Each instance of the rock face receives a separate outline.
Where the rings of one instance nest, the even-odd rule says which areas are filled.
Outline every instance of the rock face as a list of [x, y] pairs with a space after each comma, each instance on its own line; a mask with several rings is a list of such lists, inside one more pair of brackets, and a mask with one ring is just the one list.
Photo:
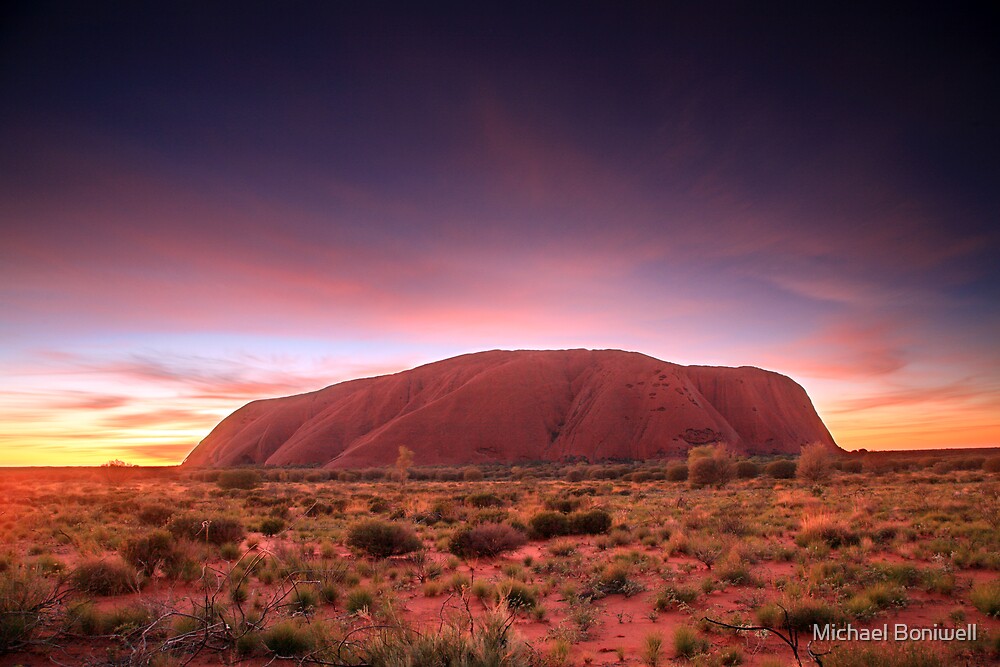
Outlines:
[[784, 375], [751, 367], [679, 366], [637, 353], [611, 350], [495, 351], [460, 356], [391, 375], [348, 381], [306, 394], [251, 402], [222, 421], [188, 456], [186, 466], [274, 465], [319, 465], [333, 469], [393, 465], [402, 444], [413, 450], [416, 465], [653, 459], [684, 456], [692, 446], [718, 442], [741, 454], [797, 453], [803, 445], [815, 442], [838, 448], [803, 388]]

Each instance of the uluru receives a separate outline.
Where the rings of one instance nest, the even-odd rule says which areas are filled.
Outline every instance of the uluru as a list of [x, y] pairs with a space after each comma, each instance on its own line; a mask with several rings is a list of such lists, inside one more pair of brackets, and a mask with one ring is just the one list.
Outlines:
[[559, 461], [618, 461], [683, 457], [694, 446], [719, 442], [739, 454], [797, 454], [803, 445], [817, 442], [838, 449], [803, 388], [785, 375], [753, 367], [681, 366], [638, 353], [615, 350], [496, 350], [459, 356], [390, 375], [347, 381], [305, 394], [253, 401], [224, 419], [185, 459], [186, 466], [319, 466], [336, 469], [392, 465], [401, 445], [410, 448], [418, 465], [441, 465]]

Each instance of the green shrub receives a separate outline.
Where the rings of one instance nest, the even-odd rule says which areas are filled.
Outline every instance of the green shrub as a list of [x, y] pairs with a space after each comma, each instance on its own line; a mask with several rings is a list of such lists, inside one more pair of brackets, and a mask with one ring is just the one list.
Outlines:
[[606, 511], [599, 509], [594, 509], [587, 511], [575, 512], [569, 515], [569, 532], [573, 534], [580, 534], [593, 535], [606, 533], [610, 530], [612, 523], [612, 518]]
[[458, 530], [452, 536], [449, 542], [449, 550], [454, 554], [463, 558], [482, 557], [492, 558], [504, 552], [515, 550], [525, 544], [527, 540], [526, 535], [506, 524], [483, 524], [470, 528]]
[[475, 494], [471, 494], [465, 498], [465, 502], [469, 505], [477, 508], [500, 507], [504, 506], [504, 501], [499, 497], [491, 493], [477, 493]]
[[259, 527], [259, 531], [266, 536], [270, 537], [278, 534], [284, 530], [286, 525], [284, 520], [278, 517], [267, 517], [262, 520]]
[[158, 530], [144, 536], [127, 540], [121, 548], [120, 553], [124, 560], [147, 576], [152, 576], [159, 566], [169, 567], [179, 556], [175, 549], [173, 536], [168, 531]]
[[504, 600], [508, 608], [514, 611], [529, 609], [534, 608], [537, 604], [538, 600], [534, 590], [527, 585], [519, 581], [513, 579], [509, 579], [498, 585], [497, 589], [502, 600]]
[[570, 526], [568, 517], [564, 513], [553, 511], [542, 511], [531, 517], [529, 523], [533, 534], [543, 539], [548, 539], [555, 536], [565, 535], [569, 534]]
[[790, 479], [796, 476], [797, 465], [795, 461], [787, 460], [779, 460], [768, 463], [765, 467], [764, 472], [766, 476], [777, 479]]
[[220, 472], [216, 482], [219, 487], [226, 490], [241, 489], [246, 490], [255, 488], [261, 483], [262, 479], [260, 473], [254, 470], [244, 469], [235, 469], [231, 470], [225, 470]]
[[678, 587], [676, 586], [666, 586], [657, 596], [654, 602], [654, 610], [661, 612], [665, 612], [679, 605], [689, 605], [697, 598], [698, 592], [695, 588], [687, 586]]
[[688, 482], [691, 487], [696, 488], [707, 486], [721, 487], [728, 483], [734, 476], [735, 468], [729, 451], [722, 445], [696, 447], [689, 452], [688, 461]]
[[673, 644], [675, 653], [679, 658], [691, 659], [707, 651], [709, 646], [707, 641], [699, 636], [697, 630], [689, 626], [677, 626], [673, 638]]
[[974, 585], [970, 593], [970, 599], [975, 607], [982, 613], [992, 617], [1000, 617], [1000, 578], [991, 582]]
[[862, 472], [863, 468], [863, 465], [861, 461], [853, 460], [843, 461], [838, 465], [840, 470], [846, 473], [858, 474]]
[[758, 477], [760, 473], [760, 468], [754, 461], [742, 460], [736, 463], [735, 466], [736, 477], [740, 479], [750, 479]]
[[383, 558], [410, 553], [422, 549], [422, 542], [409, 527], [397, 523], [371, 519], [362, 521], [352, 526], [348, 533], [347, 544], [362, 551], [375, 558]]
[[69, 616], [73, 626], [77, 627], [83, 635], [92, 636], [123, 635], [148, 625], [153, 619], [150, 610], [142, 604], [135, 603], [106, 610], [98, 609], [94, 604], [87, 602], [76, 606], [70, 609]]
[[176, 539], [185, 538], [194, 541], [220, 545], [229, 542], [237, 543], [241, 542], [245, 534], [245, 530], [241, 521], [235, 517], [195, 515], [176, 516], [167, 524], [167, 529]]
[[369, 500], [369, 511], [374, 514], [383, 514], [388, 512], [391, 508], [391, 504], [387, 499], [377, 496]]
[[44, 620], [45, 611], [51, 592], [39, 576], [7, 570], [0, 574], [0, 655], [20, 649], [31, 640]]
[[152, 504], [141, 507], [137, 515], [140, 522], [146, 525], [159, 527], [165, 525], [174, 513], [173, 509], [165, 505], [159, 504]]
[[560, 512], [564, 514], [568, 514], [580, 508], [583, 501], [579, 498], [550, 497], [545, 500], [545, 505], [546, 509]]
[[631, 568], [625, 563], [620, 562], [607, 565], [600, 573], [594, 587], [594, 591], [599, 598], [608, 595], [620, 594], [629, 598], [645, 589], [638, 581], [631, 578]]
[[843, 644], [822, 659], [824, 667], [944, 667], [949, 663], [936, 651], [931, 647], [912, 644], [902, 644], [883, 646], [859, 645]]
[[653, 633], [646, 636], [643, 644], [642, 657], [643, 663], [649, 667], [655, 667], [659, 664], [663, 641], [662, 636], [658, 633]]
[[103, 596], [118, 595], [137, 590], [139, 586], [138, 574], [125, 563], [117, 559], [87, 561], [78, 566], [72, 574], [72, 582], [80, 590], [94, 595]]
[[354, 614], [366, 609], [369, 610], [373, 607], [375, 598], [374, 594], [370, 589], [358, 587], [360, 588], [355, 588], [348, 592], [345, 602], [345, 608], [348, 613]]
[[277, 623], [262, 633], [261, 640], [264, 646], [272, 653], [280, 657], [304, 657], [315, 649], [315, 638], [308, 628], [288, 620]]
[[681, 463], [676, 463], [668, 466], [666, 470], [666, 480], [674, 482], [682, 482], [687, 480], [689, 475], [688, 465]]
[[790, 627], [802, 632], [810, 631], [813, 625], [824, 625], [841, 622], [841, 615], [837, 610], [821, 600], [807, 599], [802, 599], [796, 601], [788, 606], [788, 622], [786, 627]]
[[829, 479], [832, 472], [832, 462], [829, 450], [823, 444], [813, 443], [802, 448], [796, 467], [796, 477], [808, 483], [820, 483]]
[[481, 481], [484, 477], [484, 473], [478, 467], [470, 466], [462, 470], [462, 477], [464, 481]]

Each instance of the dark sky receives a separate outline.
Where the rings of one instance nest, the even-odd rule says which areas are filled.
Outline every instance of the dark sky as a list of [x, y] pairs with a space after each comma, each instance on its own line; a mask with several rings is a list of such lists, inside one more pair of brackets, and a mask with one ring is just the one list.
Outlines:
[[955, 4], [930, 11], [873, 11], [864, 5], [603, 3], [531, 4], [501, 3], [33, 3], [6, 8], [0, 41], [0, 367], [14, 384], [0, 400], [7, 449], [84, 432], [105, 443], [83, 457], [125, 452], [137, 438], [167, 461], [195, 443], [223, 413], [247, 400], [490, 347], [609, 347], [635, 349], [675, 362], [764, 365], [803, 382], [842, 446], [895, 447], [1000, 444], [1000, 261], [1000, 42], [997, 3]]

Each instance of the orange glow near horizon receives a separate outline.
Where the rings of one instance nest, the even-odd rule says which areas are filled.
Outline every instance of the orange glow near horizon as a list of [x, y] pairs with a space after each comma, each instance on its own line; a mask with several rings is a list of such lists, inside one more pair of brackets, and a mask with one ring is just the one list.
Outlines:
[[[223, 418], [249, 400], [314, 390], [336, 381], [406, 369], [413, 363], [391, 367], [349, 368], [328, 364], [329, 382], [305, 374], [289, 375], [276, 368], [236, 382], [230, 372], [222, 372], [219, 378], [187, 382], [178, 377], [166, 377], [152, 369], [116, 367], [81, 377], [61, 375], [62, 390], [46, 397], [40, 392], [18, 395], [0, 391], [0, 466], [98, 466], [117, 459], [136, 465], [173, 465], [181, 462], [190, 451]], [[847, 450], [911, 450], [968, 447], [996, 447], [1000, 432], [996, 422], [997, 406], [988, 396], [972, 390], [898, 394], [888, 392], [863, 399], [837, 400], [847, 392], [857, 395], [871, 388], [871, 384], [824, 379], [809, 382], [797, 377], [810, 393], [817, 408], [837, 442]], [[236, 394], [230, 398], [224, 395], [228, 390]]]

